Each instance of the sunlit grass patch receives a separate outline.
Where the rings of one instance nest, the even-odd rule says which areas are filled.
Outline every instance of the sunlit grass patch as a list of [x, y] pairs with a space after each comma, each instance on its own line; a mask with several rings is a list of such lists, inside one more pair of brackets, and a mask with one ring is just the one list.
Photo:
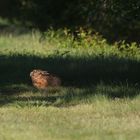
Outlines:
[[27, 106], [23, 108], [13, 107], [8, 107], [0, 108], [0, 112], [1, 128], [0, 126], [1, 133], [0, 137], [8, 140], [12, 138], [17, 139], [27, 139], [31, 138], [44, 140], [46, 137], [51, 140], [60, 139], [67, 139], [65, 140], [78, 139], [83, 140], [87, 139], [96, 138], [97, 140], [106, 139], [111, 139], [117, 140], [119, 136], [123, 140], [139, 139], [139, 133], [140, 129], [139, 124], [140, 124], [139, 119], [139, 111], [132, 109], [132, 105], [138, 106], [137, 102], [128, 100], [118, 101], [109, 101], [105, 99], [100, 100], [96, 100], [93, 104], [80, 104], [76, 106], [72, 106], [68, 108], [45, 107], [40, 106], [40, 107], [35, 106], [31, 107]]

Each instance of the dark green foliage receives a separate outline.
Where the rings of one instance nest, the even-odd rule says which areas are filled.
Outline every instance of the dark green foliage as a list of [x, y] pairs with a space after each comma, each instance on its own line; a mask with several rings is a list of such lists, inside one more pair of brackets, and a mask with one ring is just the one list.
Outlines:
[[0, 16], [7, 18], [13, 21], [16, 19], [29, 26], [37, 27], [44, 30], [50, 27], [57, 28], [64, 27], [75, 28], [82, 27], [91, 28], [98, 32], [102, 34], [111, 41], [116, 40], [120, 40], [135, 41], [140, 42], [139, 38], [140, 34], [140, 1], [136, 0], [96, 0], [57, 0], [59, 1], [53, 0], [40, 0], [42, 1], [36, 0], [6, 0], [0, 2]]

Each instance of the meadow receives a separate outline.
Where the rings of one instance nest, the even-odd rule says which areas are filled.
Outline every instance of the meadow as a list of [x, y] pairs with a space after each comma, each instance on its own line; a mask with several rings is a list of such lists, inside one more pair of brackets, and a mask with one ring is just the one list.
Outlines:
[[[134, 43], [128, 44], [124, 42], [110, 44], [103, 38], [97, 34], [91, 37], [88, 33], [81, 31], [76, 39], [75, 39], [67, 29], [55, 31], [51, 30], [42, 35], [40, 32], [36, 31], [25, 33], [16, 32], [13, 34], [1, 34], [0, 37], [0, 119], [1, 123], [0, 130], [0, 139], [5, 140], [22, 140], [26, 139], [55, 140], [103, 140], [136, 140], [140, 139], [140, 78], [139, 74], [140, 68], [140, 48], [138, 44]], [[46, 91], [39, 91], [32, 86], [31, 80], [29, 74], [34, 69], [42, 69], [58, 75], [62, 80], [62, 87], [50, 88]]]

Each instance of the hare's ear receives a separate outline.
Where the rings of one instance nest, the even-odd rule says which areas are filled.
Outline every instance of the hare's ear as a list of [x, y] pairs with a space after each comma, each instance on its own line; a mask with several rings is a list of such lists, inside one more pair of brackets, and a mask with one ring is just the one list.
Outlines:
[[33, 74], [33, 72], [30, 72], [30, 78]]
[[31, 76], [35, 75], [33, 74], [36, 73], [36, 70], [34, 70], [30, 72], [30, 76]]

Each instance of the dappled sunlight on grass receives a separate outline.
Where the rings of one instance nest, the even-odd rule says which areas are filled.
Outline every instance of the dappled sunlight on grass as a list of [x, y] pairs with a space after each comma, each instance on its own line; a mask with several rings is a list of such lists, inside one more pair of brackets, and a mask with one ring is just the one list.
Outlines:
[[81, 104], [91, 104], [95, 102], [95, 100], [105, 99], [109, 102], [110, 100], [115, 101], [120, 101], [128, 99], [129, 100], [135, 100], [140, 94], [140, 90], [138, 86], [129, 86], [124, 84], [114, 85], [112, 84], [108, 85], [101, 83], [97, 84], [90, 87], [63, 87], [51, 88], [51, 87], [44, 91], [41, 91], [37, 90], [30, 86], [24, 85], [16, 85], [1, 87], [0, 95], [1, 97], [1, 106], [5, 105], [26, 107], [27, 106], [49, 106], [66, 107]]

